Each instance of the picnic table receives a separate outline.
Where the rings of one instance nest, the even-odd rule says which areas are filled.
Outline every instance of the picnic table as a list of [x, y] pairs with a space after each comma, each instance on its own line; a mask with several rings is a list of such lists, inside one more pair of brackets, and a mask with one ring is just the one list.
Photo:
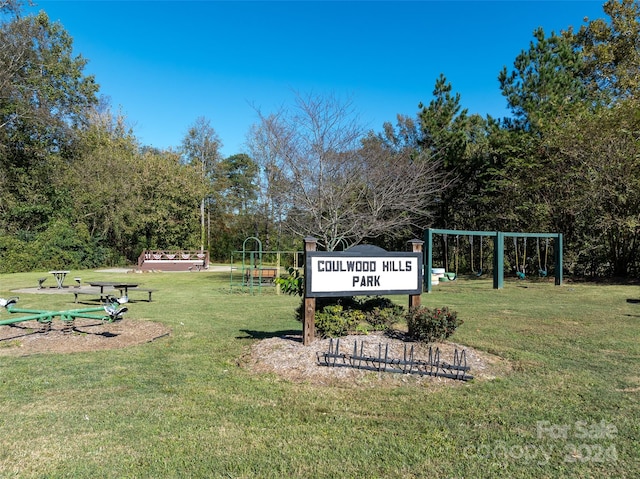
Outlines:
[[48, 272], [53, 275], [56, 281], [58, 290], [63, 288], [63, 283], [66, 276], [70, 271], [64, 270], [54, 270]]
[[90, 286], [95, 287], [99, 287], [100, 289], [100, 293], [103, 294], [105, 288], [115, 288], [115, 285], [120, 283], [113, 282], [101, 281], [96, 281], [92, 282], [89, 282]]
[[124, 291], [125, 296], [128, 292], [128, 288], [134, 288], [138, 287], [138, 283], [113, 282], [103, 281], [96, 281], [92, 282], [89, 282], [90, 286], [95, 287], [100, 287], [100, 293], [104, 293], [104, 288], [115, 289], [122, 291], [120, 292]]
[[[101, 300], [107, 296], [106, 290], [119, 290], [121, 295], [128, 296], [130, 290], [140, 291], [148, 293], [148, 301], [152, 302], [152, 293], [156, 291], [155, 289], [151, 289], [139, 288], [139, 283], [116, 282], [104, 281], [94, 281], [89, 283], [89, 285], [95, 288], [99, 288], [99, 293]], [[76, 303], [79, 294], [91, 294], [91, 291], [77, 291], [76, 298]], [[97, 294], [98, 293], [95, 289], [93, 292]]]
[[127, 296], [128, 294], [128, 289], [131, 288], [137, 288], [139, 284], [135, 283], [114, 283], [113, 286], [116, 289], [120, 290], [121, 292], [124, 291], [124, 295]]

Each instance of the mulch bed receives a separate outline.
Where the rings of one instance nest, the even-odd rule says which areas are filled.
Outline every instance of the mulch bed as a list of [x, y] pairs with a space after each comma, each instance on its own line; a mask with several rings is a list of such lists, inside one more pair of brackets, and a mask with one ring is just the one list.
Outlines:
[[[328, 352], [330, 339], [318, 339], [308, 346], [303, 345], [301, 335], [288, 335], [261, 340], [253, 344], [250, 353], [241, 361], [241, 365], [254, 372], [261, 374], [270, 373], [288, 381], [322, 385], [334, 385], [350, 387], [396, 386], [410, 383], [431, 387], [465, 385], [464, 381], [439, 377], [377, 372], [346, 367], [329, 367], [318, 364], [317, 353]], [[355, 341], [359, 352], [360, 346], [364, 340], [364, 354], [377, 356], [381, 344], [383, 349], [389, 346], [389, 357], [403, 358], [405, 344], [414, 347], [415, 359], [428, 360], [429, 345], [409, 341], [400, 334], [388, 335], [381, 333], [373, 333], [366, 335], [352, 335], [341, 338], [340, 352], [353, 352], [353, 346]], [[455, 350], [465, 350], [469, 372], [477, 380], [490, 380], [508, 373], [512, 369], [507, 361], [494, 355], [450, 342], [432, 344], [433, 349], [439, 347], [442, 361], [452, 361]]]
[[41, 353], [63, 353], [86, 352], [102, 350], [118, 349], [146, 343], [170, 334], [170, 329], [165, 325], [151, 321], [123, 319], [113, 323], [104, 322], [99, 320], [76, 318], [72, 331], [66, 332], [64, 323], [56, 318], [51, 322], [51, 331], [41, 334], [42, 325], [36, 321], [27, 321], [10, 325], [0, 326], [0, 356], [23, 356]]

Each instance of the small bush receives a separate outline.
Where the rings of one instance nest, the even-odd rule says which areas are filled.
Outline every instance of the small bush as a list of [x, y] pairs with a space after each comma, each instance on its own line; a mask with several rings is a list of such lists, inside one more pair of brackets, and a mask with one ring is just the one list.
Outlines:
[[21, 271], [31, 271], [34, 267], [33, 255], [35, 252], [30, 246], [30, 244], [17, 238], [10, 236], [4, 236], [0, 235], [0, 257], [3, 259], [0, 262], [0, 273], [9, 273]]
[[403, 320], [404, 320], [404, 307], [397, 305], [394, 305], [386, 307], [375, 307], [370, 311], [366, 312], [366, 320], [372, 327], [375, 331], [388, 331], [392, 329], [395, 324]]
[[319, 334], [324, 337], [338, 337], [343, 336], [357, 329], [358, 325], [366, 319], [365, 315], [362, 311], [350, 309], [344, 310], [342, 305], [330, 305], [323, 308], [321, 312], [316, 312], [315, 321], [316, 328]]
[[[351, 297], [322, 297], [316, 299], [316, 305], [315, 326], [318, 336], [325, 337], [338, 337], [352, 333], [365, 334], [372, 330], [377, 331], [388, 331], [397, 323], [405, 320], [405, 309], [386, 298], [378, 297], [362, 299]], [[297, 320], [304, 321], [304, 301], [302, 301], [296, 312]]]
[[373, 330], [380, 331], [390, 331], [394, 325], [399, 322], [404, 321], [404, 308], [385, 297], [377, 296], [375, 297], [369, 297], [359, 302], [357, 307], [365, 313], [367, 323], [371, 326]]
[[436, 309], [432, 309], [425, 307], [418, 307], [416, 308], [411, 308], [407, 314], [408, 335], [414, 340], [427, 343], [437, 341], [441, 341], [450, 337], [463, 322], [457, 315], [457, 312], [450, 310], [446, 307]]
[[275, 283], [279, 285], [281, 289], [281, 291], [287, 294], [297, 296], [303, 296], [304, 292], [304, 276], [300, 272], [300, 270], [292, 267], [291, 266], [288, 270], [289, 275], [286, 277], [280, 277], [275, 279]]

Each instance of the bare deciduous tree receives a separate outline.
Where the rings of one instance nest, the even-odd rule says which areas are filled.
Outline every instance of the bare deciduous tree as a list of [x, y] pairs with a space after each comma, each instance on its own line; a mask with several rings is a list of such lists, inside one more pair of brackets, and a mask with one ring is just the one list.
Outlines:
[[267, 116], [260, 115], [261, 122], [254, 130], [251, 145], [253, 156], [262, 166], [265, 198], [277, 212], [274, 216], [285, 218], [284, 225], [291, 233], [301, 236], [313, 235], [325, 249], [330, 251], [355, 245], [366, 239], [405, 230], [410, 226], [427, 226], [425, 221], [429, 216], [429, 205], [444, 186], [444, 179], [439, 173], [438, 163], [430, 157], [417, 155], [413, 150], [399, 151], [391, 149], [373, 135], [366, 136], [350, 101], [342, 102], [334, 96], [297, 96], [294, 109]]

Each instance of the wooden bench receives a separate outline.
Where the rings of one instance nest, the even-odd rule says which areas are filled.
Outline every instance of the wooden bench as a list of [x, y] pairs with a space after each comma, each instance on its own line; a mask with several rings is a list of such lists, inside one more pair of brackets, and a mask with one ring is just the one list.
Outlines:
[[[140, 291], [149, 293], [148, 294], [148, 302], [152, 302], [152, 293], [156, 291], [155, 289], [152, 289], [135, 287], [133, 288], [128, 288], [128, 290], [127, 294], [130, 299], [130, 293], [133, 292]], [[120, 289], [120, 296], [122, 296], [124, 292], [124, 289]]]
[[113, 291], [109, 292], [101, 292], [97, 290], [78, 290], [72, 291], [74, 295], [74, 302], [77, 303], [79, 295], [91, 295], [95, 297], [101, 302], [105, 302], [109, 296], [112, 296]]
[[205, 259], [194, 258], [190, 259], [184, 259], [177, 256], [173, 258], [153, 259], [146, 259], [140, 262], [138, 266], [140, 270], [146, 271], [150, 270], [167, 271], [190, 271], [195, 268], [198, 271], [205, 269], [209, 266]]
[[245, 281], [247, 285], [251, 282], [256, 283], [274, 283], [275, 279], [278, 275], [278, 268], [253, 268], [245, 271]]
[[188, 271], [189, 269], [190, 273], [193, 269], [195, 267], [197, 271], [200, 271], [205, 268], [205, 262], [203, 261], [199, 261], [194, 263], [193, 264], [193, 265], [188, 267]]
[[[114, 296], [115, 290], [111, 289], [103, 292], [97, 289], [95, 290], [76, 290], [72, 291], [74, 295], [75, 301], [77, 304], [79, 295], [92, 295], [98, 299], [98, 297], [101, 302], [105, 302], [109, 296]], [[148, 293], [148, 302], [152, 302], [152, 293], [156, 291], [155, 289], [139, 288], [129, 288], [128, 291], [129, 298], [132, 291], [140, 291]], [[120, 298], [123, 294], [125, 289], [120, 289]]]

